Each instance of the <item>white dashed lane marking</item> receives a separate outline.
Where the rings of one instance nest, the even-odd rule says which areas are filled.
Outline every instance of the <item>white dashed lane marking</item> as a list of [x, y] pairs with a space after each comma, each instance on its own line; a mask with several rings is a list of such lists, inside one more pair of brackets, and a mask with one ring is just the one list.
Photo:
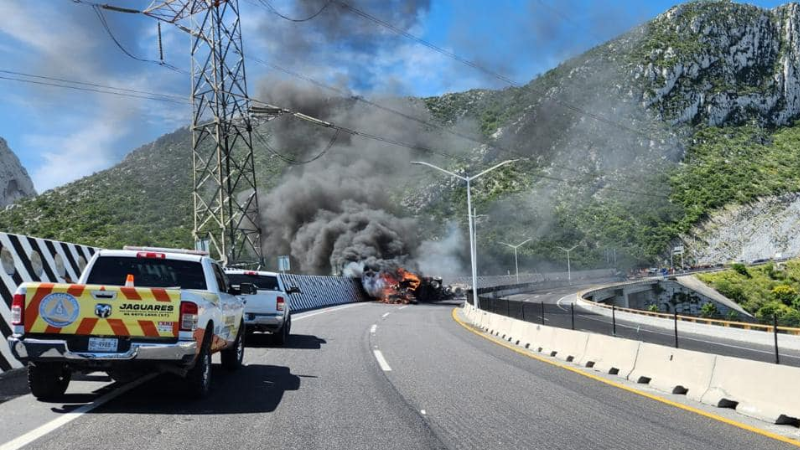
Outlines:
[[379, 350], [373, 350], [373, 352], [379, 365], [383, 371], [387, 372], [392, 370], [390, 366], [388, 364], [381, 351]]

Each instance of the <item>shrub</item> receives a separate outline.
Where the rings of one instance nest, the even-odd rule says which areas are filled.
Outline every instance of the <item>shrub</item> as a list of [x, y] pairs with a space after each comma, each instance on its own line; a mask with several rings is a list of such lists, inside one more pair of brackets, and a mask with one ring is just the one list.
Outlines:
[[700, 316], [706, 318], [710, 318], [714, 317], [718, 314], [718, 310], [715, 304], [711, 302], [707, 302], [701, 306], [700, 312]]
[[734, 310], [729, 310], [729, 311], [727, 315], [727, 320], [732, 321], [738, 321], [740, 318], [738, 311]]
[[747, 268], [744, 264], [738, 263], [734, 263], [731, 267], [734, 271], [747, 278], [751, 278], [751, 276]]
[[794, 310], [779, 301], [770, 301], [761, 306], [761, 307], [756, 313], [756, 317], [763, 322], [768, 323], [772, 321], [773, 317], [777, 317], [780, 321]]
[[656, 304], [652, 304], [647, 307], [647, 309], [648, 311], [653, 312], [659, 312], [660, 310], [659, 306]]
[[800, 327], [800, 310], [792, 310], [782, 317], [779, 321], [779, 325], [783, 326], [794, 327]]
[[738, 303], [742, 303], [747, 300], [741, 287], [726, 280], [721, 280], [715, 284], [716, 290], [726, 297]]
[[798, 291], [794, 287], [787, 285], [778, 285], [771, 290], [771, 293], [774, 299], [781, 302], [785, 305], [790, 306], [798, 299]]

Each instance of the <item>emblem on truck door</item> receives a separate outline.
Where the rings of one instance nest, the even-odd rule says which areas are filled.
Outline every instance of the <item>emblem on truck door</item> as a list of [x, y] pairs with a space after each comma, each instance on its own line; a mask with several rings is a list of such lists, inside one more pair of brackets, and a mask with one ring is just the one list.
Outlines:
[[39, 315], [46, 323], [54, 327], [62, 328], [74, 323], [79, 314], [80, 306], [76, 299], [71, 295], [63, 293], [53, 293], [43, 298], [39, 306]]
[[95, 315], [100, 318], [108, 318], [111, 314], [112, 310], [112, 306], [108, 304], [104, 304], [100, 303], [95, 306]]

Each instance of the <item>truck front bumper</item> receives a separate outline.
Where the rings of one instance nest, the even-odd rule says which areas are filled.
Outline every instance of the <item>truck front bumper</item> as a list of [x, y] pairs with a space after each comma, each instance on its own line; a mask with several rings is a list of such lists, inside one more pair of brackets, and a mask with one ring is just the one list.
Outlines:
[[19, 336], [10, 336], [7, 341], [14, 356], [22, 362], [33, 361], [74, 362], [100, 362], [133, 361], [189, 364], [193, 361], [197, 351], [197, 345], [195, 341], [181, 341], [166, 344], [152, 343], [140, 343], [132, 342], [128, 351], [117, 353], [89, 352], [76, 352], [70, 351], [66, 341], [54, 339], [42, 339], [26, 338]]

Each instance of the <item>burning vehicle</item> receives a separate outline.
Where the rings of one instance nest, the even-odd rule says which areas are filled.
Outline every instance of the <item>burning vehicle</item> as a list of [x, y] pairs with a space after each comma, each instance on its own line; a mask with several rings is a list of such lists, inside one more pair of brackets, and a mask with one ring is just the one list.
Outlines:
[[452, 296], [443, 286], [441, 277], [424, 277], [402, 267], [382, 268], [374, 266], [365, 265], [361, 273], [361, 282], [366, 293], [371, 297], [384, 303], [397, 304], [415, 304], [419, 302], [430, 302], [448, 299]]

